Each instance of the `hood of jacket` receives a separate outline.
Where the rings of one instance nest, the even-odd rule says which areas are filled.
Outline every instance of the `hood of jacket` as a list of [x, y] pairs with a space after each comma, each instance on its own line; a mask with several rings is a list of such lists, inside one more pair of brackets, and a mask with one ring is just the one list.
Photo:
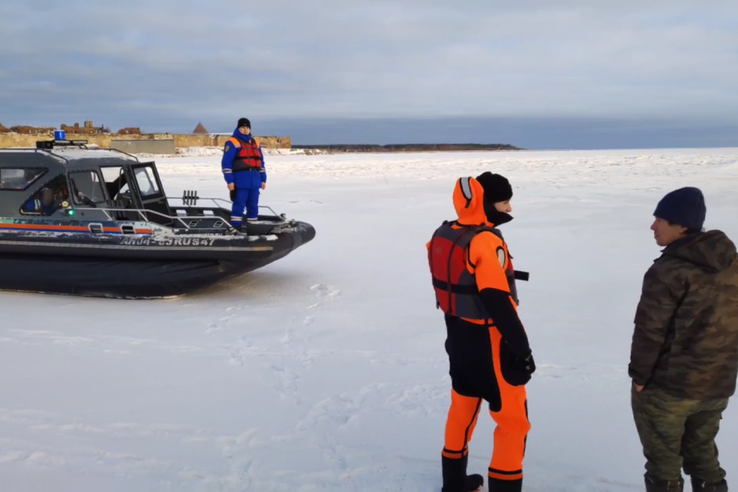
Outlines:
[[246, 142], [250, 142], [252, 138], [252, 134], [246, 135], [242, 134], [238, 129], [235, 129], [232, 135], [233, 137], [237, 138]]
[[453, 193], [453, 204], [458, 217], [457, 222], [462, 225], [496, 227], [512, 220], [514, 218], [506, 213], [497, 211], [492, 203], [485, 199], [483, 186], [474, 177], [464, 177], [457, 179]]
[[663, 255], [674, 257], [694, 264], [711, 273], [718, 273], [731, 267], [737, 259], [736, 245], [719, 229], [706, 232], [694, 234], [678, 240], [670, 245], [663, 251]]

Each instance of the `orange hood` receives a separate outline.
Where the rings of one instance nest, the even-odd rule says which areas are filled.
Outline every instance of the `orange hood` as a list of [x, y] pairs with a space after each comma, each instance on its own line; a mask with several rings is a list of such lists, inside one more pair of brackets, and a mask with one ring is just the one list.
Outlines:
[[465, 225], [482, 225], [493, 226], [488, 220], [484, 208], [484, 191], [480, 183], [474, 177], [465, 177], [457, 179], [453, 194], [453, 199], [454, 207], [458, 216], [458, 223]]

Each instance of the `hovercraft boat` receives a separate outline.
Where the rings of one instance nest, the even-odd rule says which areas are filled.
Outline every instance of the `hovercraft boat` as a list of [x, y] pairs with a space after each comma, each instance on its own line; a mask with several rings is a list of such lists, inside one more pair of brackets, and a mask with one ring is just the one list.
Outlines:
[[155, 163], [118, 150], [88, 148], [85, 141], [52, 140], [38, 142], [35, 148], [0, 149], [0, 289], [123, 298], [152, 298], [182, 295], [272, 263], [314, 238], [315, 230], [310, 224], [288, 219], [263, 206], [257, 221], [248, 223], [245, 233], [230, 224], [230, 202], [219, 198], [200, 198], [195, 191], [185, 190], [181, 198], [166, 197]]

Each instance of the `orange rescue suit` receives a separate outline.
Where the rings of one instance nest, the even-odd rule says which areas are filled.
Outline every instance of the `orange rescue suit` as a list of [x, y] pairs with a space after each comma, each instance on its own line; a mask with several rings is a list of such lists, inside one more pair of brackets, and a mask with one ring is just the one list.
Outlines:
[[452, 386], [451, 403], [447, 419], [443, 451], [444, 471], [453, 469], [457, 460], [465, 460], [483, 400], [489, 402], [489, 413], [497, 424], [494, 434], [494, 449], [488, 471], [488, 480], [507, 490], [518, 490], [522, 485], [523, 465], [526, 438], [530, 428], [527, 413], [527, 395], [525, 384], [531, 375], [521, 373], [517, 362], [530, 354], [527, 334], [517, 314], [517, 295], [515, 287], [515, 273], [506, 243], [485, 212], [483, 187], [473, 178], [458, 179], [453, 197], [458, 220], [441, 224], [428, 244], [428, 258], [437, 306], [443, 310], [447, 329], [446, 350], [448, 354]]

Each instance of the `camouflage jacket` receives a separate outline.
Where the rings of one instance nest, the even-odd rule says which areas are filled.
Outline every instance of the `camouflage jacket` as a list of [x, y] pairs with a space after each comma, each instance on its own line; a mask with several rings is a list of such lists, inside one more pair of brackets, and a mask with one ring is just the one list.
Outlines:
[[629, 374], [635, 384], [661, 388], [676, 397], [699, 400], [730, 397], [735, 391], [738, 371], [738, 262], [735, 245], [723, 232], [715, 230], [688, 236], [669, 245], [645, 274], [641, 297], [635, 316], [635, 328], [632, 341]]

